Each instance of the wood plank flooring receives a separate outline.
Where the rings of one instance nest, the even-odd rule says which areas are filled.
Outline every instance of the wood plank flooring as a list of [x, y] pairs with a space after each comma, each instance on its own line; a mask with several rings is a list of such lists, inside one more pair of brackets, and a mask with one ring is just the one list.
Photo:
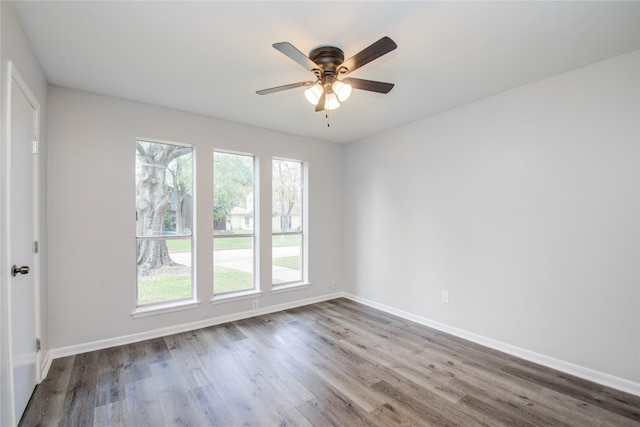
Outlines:
[[156, 339], [54, 360], [47, 378], [37, 388], [19, 425], [25, 426], [366, 426], [640, 426], [640, 398], [555, 371], [451, 336], [345, 299], [326, 302]]

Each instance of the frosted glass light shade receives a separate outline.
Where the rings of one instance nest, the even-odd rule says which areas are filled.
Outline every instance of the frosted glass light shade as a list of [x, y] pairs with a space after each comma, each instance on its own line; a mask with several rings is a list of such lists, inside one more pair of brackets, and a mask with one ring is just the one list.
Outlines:
[[305, 96], [308, 101], [313, 105], [317, 105], [323, 92], [323, 87], [320, 83], [316, 83], [315, 85], [304, 91]]
[[337, 80], [333, 83], [332, 88], [337, 96], [338, 101], [342, 102], [346, 101], [349, 97], [351, 93], [352, 89], [351, 85], [343, 83], [342, 81]]
[[335, 93], [331, 92], [327, 93], [325, 101], [325, 110], [332, 110], [337, 109], [340, 105], [340, 104], [337, 97]]

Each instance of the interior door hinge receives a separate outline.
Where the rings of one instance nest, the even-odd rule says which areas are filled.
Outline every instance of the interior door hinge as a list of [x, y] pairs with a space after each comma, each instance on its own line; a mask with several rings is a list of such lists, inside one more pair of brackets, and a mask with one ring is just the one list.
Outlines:
[[39, 352], [41, 351], [41, 340], [38, 338], [36, 338], [36, 351]]
[[39, 248], [38, 241], [34, 241], [34, 253], [37, 254], [39, 250]]
[[39, 141], [37, 140], [33, 140], [32, 143], [32, 154], [38, 154], [39, 146]]

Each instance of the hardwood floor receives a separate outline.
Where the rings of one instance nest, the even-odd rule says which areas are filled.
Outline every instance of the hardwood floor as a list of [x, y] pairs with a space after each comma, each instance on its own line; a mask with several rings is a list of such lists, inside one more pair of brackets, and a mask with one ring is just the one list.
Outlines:
[[21, 421], [21, 426], [294, 426], [391, 426], [395, 425], [534, 426], [640, 426], [640, 398], [579, 379], [451, 336], [345, 299], [339, 299], [166, 337], [54, 360], [47, 379], [38, 386]]

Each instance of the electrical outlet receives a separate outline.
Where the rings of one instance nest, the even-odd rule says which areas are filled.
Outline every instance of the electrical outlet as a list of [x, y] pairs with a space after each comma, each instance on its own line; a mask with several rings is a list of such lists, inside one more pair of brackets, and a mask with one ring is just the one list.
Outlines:
[[258, 299], [254, 299], [253, 301], [252, 299], [252, 309], [254, 309], [254, 310], [259, 308], [259, 301]]
[[441, 293], [441, 300], [442, 302], [447, 304], [450, 302], [450, 298], [449, 291], [445, 290], [442, 290]]

